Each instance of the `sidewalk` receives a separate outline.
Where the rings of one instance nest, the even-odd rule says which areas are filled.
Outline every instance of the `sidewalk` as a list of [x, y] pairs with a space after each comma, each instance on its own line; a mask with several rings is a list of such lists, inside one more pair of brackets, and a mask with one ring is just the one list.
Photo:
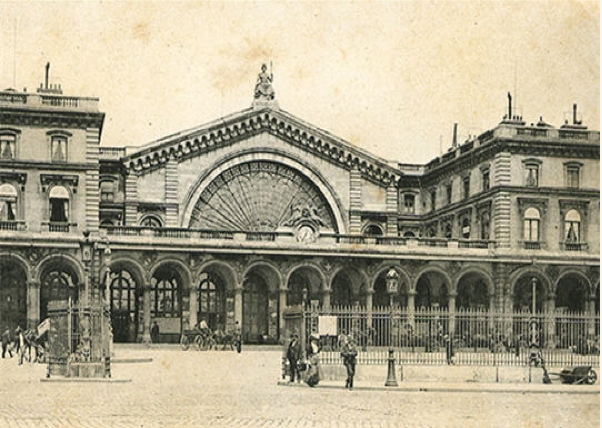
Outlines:
[[[496, 383], [474, 382], [447, 382], [426, 381], [398, 382], [398, 387], [384, 387], [385, 379], [381, 383], [373, 382], [355, 382], [353, 391], [378, 391], [401, 392], [472, 392], [495, 393], [533, 393], [548, 394], [552, 393], [557, 394], [561, 393], [572, 394], [600, 394], [600, 385], [579, 385], [563, 384], [559, 382], [550, 384], [536, 383]], [[344, 381], [322, 380], [316, 388], [344, 389]], [[310, 388], [304, 383], [291, 383], [285, 379], [277, 382], [279, 386], [302, 388]]]

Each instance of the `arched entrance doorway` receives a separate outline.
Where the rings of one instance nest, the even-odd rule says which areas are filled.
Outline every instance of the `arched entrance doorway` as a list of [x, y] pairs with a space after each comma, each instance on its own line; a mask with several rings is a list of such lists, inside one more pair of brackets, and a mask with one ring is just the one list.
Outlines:
[[487, 278], [482, 273], [474, 272], [468, 272], [460, 277], [458, 281], [457, 287], [456, 308], [467, 310], [484, 310], [489, 308], [490, 304], [490, 297]]
[[277, 293], [279, 281], [279, 277], [275, 270], [269, 266], [265, 265], [258, 265], [251, 268], [247, 273], [243, 282], [243, 310], [242, 337], [244, 342], [249, 343], [265, 343], [277, 340], [279, 327], [279, 306]]
[[450, 284], [447, 278], [440, 271], [427, 271], [422, 273], [418, 279], [416, 287], [416, 297], [415, 304], [416, 308], [448, 308], [448, 292]]
[[111, 320], [113, 331], [113, 340], [118, 343], [121, 342], [136, 342], [140, 325], [142, 321], [142, 294], [138, 285], [134, 277], [131, 272], [125, 269], [117, 267], [112, 269], [109, 274], [111, 314]]
[[350, 306], [365, 305], [365, 294], [367, 286], [367, 281], [364, 275], [359, 270], [352, 268], [345, 268], [337, 272], [332, 281], [331, 290], [331, 304], [334, 306]]
[[27, 328], [27, 278], [26, 273], [23, 268], [9, 259], [0, 261], [0, 327], [4, 332], [4, 328], [9, 328], [12, 332], [18, 325], [22, 328]]
[[201, 273], [199, 277], [198, 306], [198, 314], [197, 318], [199, 322], [204, 319], [212, 331], [219, 330], [226, 331], [226, 282], [222, 275], [214, 270], [210, 270]]
[[303, 302], [303, 290], [306, 290], [307, 303], [309, 304], [313, 301], [319, 300], [321, 303], [321, 290], [323, 289], [322, 278], [315, 268], [306, 266], [302, 266], [294, 270], [289, 277], [287, 290], [287, 306], [301, 305]]
[[514, 286], [513, 307], [515, 311], [532, 312], [533, 290], [533, 279], [535, 279], [536, 286], [535, 290], [536, 312], [543, 312], [543, 303], [547, 296], [546, 288], [540, 278], [527, 273], [517, 279]]
[[577, 352], [582, 353], [587, 352], [588, 327], [588, 321], [587, 316], [589, 311], [588, 304], [590, 293], [589, 286], [589, 282], [586, 277], [574, 271], [562, 276], [558, 281], [556, 288], [555, 308], [556, 322], [555, 330], [556, 338], [556, 346], [560, 348], [576, 347]]
[[151, 304], [151, 317], [153, 321], [156, 321], [160, 329], [160, 340], [167, 342], [174, 343], [179, 341], [181, 330], [182, 302], [182, 295], [184, 287], [184, 282], [178, 265], [170, 263], [166, 263], [157, 268], [154, 272], [151, 278], [150, 298]]
[[45, 319], [48, 315], [48, 306], [49, 302], [63, 301], [66, 307], [66, 303], [70, 300], [72, 304], [78, 304], [79, 292], [79, 279], [73, 268], [68, 264], [59, 260], [53, 260], [52, 263], [48, 263], [42, 270], [41, 274], [40, 303], [40, 320]]

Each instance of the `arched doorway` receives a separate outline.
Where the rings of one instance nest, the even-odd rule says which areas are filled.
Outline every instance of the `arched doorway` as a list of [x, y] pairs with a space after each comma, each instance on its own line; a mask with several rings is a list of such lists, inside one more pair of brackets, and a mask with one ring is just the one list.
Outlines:
[[287, 306], [301, 305], [303, 302], [303, 290], [306, 290], [307, 305], [316, 300], [321, 301], [321, 290], [323, 289], [322, 278], [315, 268], [306, 266], [302, 266], [294, 270], [289, 277], [287, 289]]
[[178, 265], [168, 263], [161, 266], [154, 271], [151, 280], [150, 296], [151, 306], [151, 316], [152, 320], [157, 322], [160, 328], [160, 340], [168, 342], [178, 342], [181, 331], [182, 301], [182, 294], [184, 286], [184, 282]]
[[450, 285], [448, 279], [440, 271], [426, 271], [419, 276], [416, 287], [416, 297], [415, 304], [416, 308], [448, 308], [448, 290]]
[[488, 289], [488, 282], [482, 273], [470, 272], [461, 276], [458, 281], [457, 287], [456, 308], [465, 310], [474, 309], [484, 310], [489, 308], [490, 304], [490, 297]]
[[573, 345], [578, 353], [587, 353], [587, 340], [589, 335], [588, 328], [588, 302], [590, 294], [589, 286], [589, 282], [582, 274], [575, 272], [570, 272], [560, 278], [557, 283], [556, 288], [555, 308], [556, 320], [555, 332], [556, 336], [556, 346], [560, 348], [567, 348]]
[[587, 304], [589, 292], [587, 280], [581, 275], [576, 273], [570, 273], [563, 276], [558, 282], [556, 289], [556, 297], [555, 304], [557, 311], [582, 312], [587, 310]]
[[279, 319], [278, 315], [279, 311], [278, 292], [279, 277], [275, 270], [269, 266], [265, 265], [258, 265], [251, 268], [247, 273], [243, 282], [243, 308], [242, 337], [244, 342], [249, 343], [266, 343], [276, 341], [278, 337], [279, 323]]
[[52, 263], [48, 263], [46, 267], [42, 270], [41, 278], [40, 299], [40, 320], [45, 319], [48, 315], [48, 306], [49, 302], [63, 301], [66, 305], [69, 300], [74, 304], [78, 303], [79, 293], [79, 278], [70, 265], [55, 261]]
[[517, 279], [514, 286], [514, 290], [513, 307], [515, 311], [532, 312], [533, 284], [533, 279], [535, 279], [536, 286], [535, 290], [536, 312], [543, 312], [543, 303], [547, 296], [546, 290], [542, 282], [539, 278], [527, 273]]
[[119, 268], [114, 268], [109, 273], [111, 316], [111, 320], [113, 331], [113, 338], [115, 342], [136, 342], [142, 317], [141, 309], [143, 305], [141, 304], [142, 294], [132, 273], [125, 269]]
[[226, 331], [226, 282], [222, 275], [215, 271], [211, 270], [200, 273], [199, 281], [198, 304], [198, 314], [197, 318], [199, 322], [204, 319], [212, 331], [219, 330]]
[[7, 327], [12, 331], [18, 326], [22, 328], [27, 328], [27, 279], [26, 272], [17, 264], [8, 259], [0, 261], [0, 325], [3, 330]]
[[[386, 278], [389, 268], [379, 273], [374, 283], [374, 291], [372, 304], [374, 308], [390, 307], [390, 297], [387, 288]], [[402, 308], [407, 307], [408, 301], [408, 291], [409, 284], [404, 275], [401, 275], [398, 280], [398, 293], [393, 296], [393, 304]]]

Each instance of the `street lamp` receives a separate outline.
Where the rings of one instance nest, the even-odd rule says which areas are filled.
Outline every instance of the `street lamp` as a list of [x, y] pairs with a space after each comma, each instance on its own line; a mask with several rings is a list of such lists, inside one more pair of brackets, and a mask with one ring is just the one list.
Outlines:
[[7, 322], [9, 330], [10, 332], [11, 328], [11, 296], [10, 294], [6, 296], [7, 306]]
[[538, 320], [536, 316], [536, 298], [537, 280], [534, 276], [531, 281], [532, 287], [532, 312], [530, 324], [531, 329], [530, 334], [530, 356], [529, 358], [530, 364], [533, 364], [537, 366], [541, 363], [539, 354], [537, 350], [540, 346], [540, 340], [538, 332], [539, 328], [539, 324]]
[[387, 289], [390, 299], [390, 338], [388, 364], [388, 374], [385, 386], [398, 386], [395, 373], [395, 362], [393, 346], [394, 331], [393, 330], [393, 296], [398, 293], [399, 285], [399, 273], [394, 268], [390, 268], [386, 275], [386, 281]]

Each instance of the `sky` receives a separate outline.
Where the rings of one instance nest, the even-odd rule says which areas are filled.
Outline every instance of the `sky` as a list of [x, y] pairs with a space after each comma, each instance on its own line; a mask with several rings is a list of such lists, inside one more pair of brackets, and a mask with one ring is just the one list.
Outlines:
[[600, 2], [570, 1], [465, 1], [329, 2], [324, 1], [148, 2], [105, 1], [71, 2], [0, 1], [0, 88], [34, 91], [44, 79], [44, 65], [50, 61], [50, 82], [60, 84], [65, 95], [99, 97], [101, 111], [106, 113], [101, 143], [106, 146], [141, 146], [172, 133], [192, 128], [250, 107], [261, 63], [272, 64], [276, 97], [281, 109], [387, 160], [405, 163], [426, 163], [450, 148], [454, 123], [458, 123], [459, 143], [496, 126], [507, 111], [507, 93], [512, 92], [515, 109], [530, 124], [540, 119], [557, 127], [572, 118], [572, 104], [577, 103], [580, 117], [590, 129], [600, 129]]

